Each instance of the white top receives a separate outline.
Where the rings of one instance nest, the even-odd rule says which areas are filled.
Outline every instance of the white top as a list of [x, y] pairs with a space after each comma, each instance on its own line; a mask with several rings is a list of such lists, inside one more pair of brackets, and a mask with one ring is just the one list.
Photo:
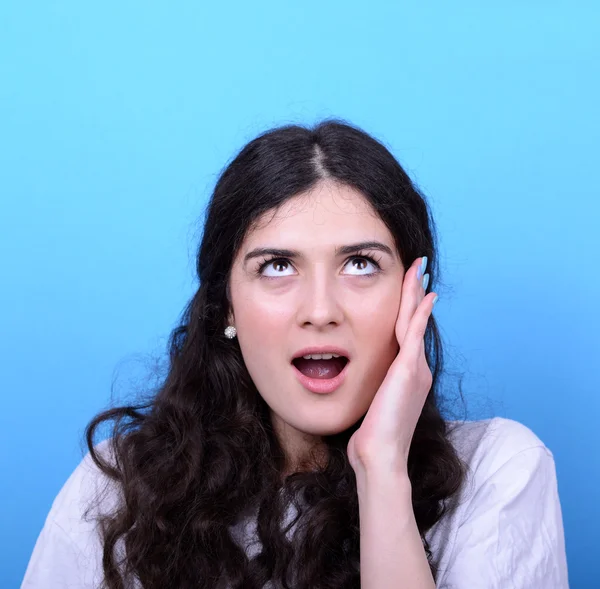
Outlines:
[[[469, 466], [466, 482], [457, 497], [456, 506], [425, 534], [439, 567], [437, 589], [471, 589], [475, 587], [492, 589], [568, 589], [567, 567], [563, 526], [553, 454], [531, 430], [517, 421], [499, 417], [480, 421], [458, 422], [450, 437], [460, 456]], [[100, 538], [92, 520], [86, 521], [82, 514], [96, 493], [104, 487], [107, 479], [97, 469], [88, 454], [73, 472], [54, 501], [34, 548], [21, 589], [97, 589], [102, 579]], [[254, 519], [250, 518], [237, 525], [233, 531], [235, 537], [246, 542], [246, 550], [250, 557], [261, 549], [254, 537]], [[100, 503], [101, 512], [109, 512], [118, 500], [118, 490], [112, 485]], [[97, 446], [102, 451], [107, 447], [104, 441]]]

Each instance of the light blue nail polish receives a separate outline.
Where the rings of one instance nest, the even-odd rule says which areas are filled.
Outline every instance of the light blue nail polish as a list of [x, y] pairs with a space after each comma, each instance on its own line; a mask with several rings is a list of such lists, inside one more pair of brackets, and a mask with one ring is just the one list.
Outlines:
[[437, 302], [439, 298], [437, 295], [436, 295], [433, 301], [433, 302], [434, 307]]
[[427, 267], [428, 260], [427, 256], [424, 256], [422, 260], [421, 269], [421, 275], [423, 275], [424, 274]]
[[429, 283], [429, 275], [427, 272], [423, 278], [423, 289], [426, 290]]

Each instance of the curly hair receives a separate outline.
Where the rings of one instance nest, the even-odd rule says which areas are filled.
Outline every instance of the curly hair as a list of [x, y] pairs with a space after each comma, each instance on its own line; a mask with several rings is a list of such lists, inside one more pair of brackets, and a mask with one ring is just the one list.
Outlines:
[[[204, 230], [195, 261], [199, 286], [169, 338], [168, 371], [149, 399], [100, 412], [85, 428], [85, 441], [96, 466], [120, 488], [121, 499], [116, 509], [100, 518], [103, 552], [104, 588], [127, 588], [131, 579], [146, 589], [223, 587], [257, 589], [267, 586], [303, 589], [347, 589], [360, 587], [359, 548], [359, 516], [356, 480], [345, 448], [364, 417], [344, 432], [322, 437], [329, 454], [324, 464], [305, 462], [294, 472], [285, 476], [285, 456], [270, 419], [269, 408], [249, 376], [237, 341], [224, 338], [224, 330], [230, 305], [229, 277], [232, 263], [247, 232], [262, 215], [328, 178], [360, 191], [389, 228], [406, 271], [417, 257], [427, 255], [431, 284], [439, 279], [436, 229], [427, 202], [389, 150], [372, 136], [340, 119], [329, 119], [311, 127], [290, 124], [269, 130], [248, 143], [225, 168], [217, 181], [206, 211]], [[414, 512], [434, 578], [436, 564], [424, 534], [447, 512], [447, 500], [457, 493], [465, 479], [465, 469], [449, 438], [450, 422], [444, 419], [440, 381], [443, 369], [443, 348], [435, 318], [431, 315], [425, 336], [425, 351], [434, 379], [413, 436], [408, 462]], [[252, 556], [236, 541], [231, 529], [250, 514], [254, 518], [261, 550]], [[105, 459], [94, 444], [100, 425], [111, 425], [109, 445], [114, 461]], [[286, 522], [286, 508], [292, 504], [297, 512], [291, 523]], [[298, 525], [291, 539], [288, 533], [293, 525]]]

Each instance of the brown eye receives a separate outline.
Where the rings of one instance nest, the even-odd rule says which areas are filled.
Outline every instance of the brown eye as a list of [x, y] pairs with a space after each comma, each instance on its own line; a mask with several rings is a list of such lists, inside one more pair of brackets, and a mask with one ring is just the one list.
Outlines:
[[[380, 272], [381, 268], [378, 262], [369, 256], [364, 255], [355, 257], [349, 260], [349, 264], [351, 262], [355, 269], [362, 272], [368, 268], [368, 264], [371, 264], [375, 269], [374, 271], [363, 273], [353, 275], [357, 276], [368, 277], [376, 275]], [[357, 267], [356, 261], [361, 265], [361, 267]]]
[[275, 259], [265, 260], [259, 268], [258, 273], [263, 276], [267, 278], [271, 278], [281, 276], [287, 276], [290, 274], [283, 274], [280, 270], [276, 270], [269, 275], [264, 273], [266, 269], [282, 267], [285, 269], [290, 265], [288, 260], [280, 258], [273, 258]]
[[277, 261], [273, 263], [272, 266], [273, 267], [277, 268], [278, 267], [287, 266], [287, 262]]

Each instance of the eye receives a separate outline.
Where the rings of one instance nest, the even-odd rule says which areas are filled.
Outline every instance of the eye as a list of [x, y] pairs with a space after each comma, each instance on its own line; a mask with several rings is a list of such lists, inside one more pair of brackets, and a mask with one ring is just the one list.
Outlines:
[[[258, 274], [266, 278], [275, 278], [280, 277], [292, 275], [284, 272], [292, 267], [290, 260], [283, 258], [273, 258], [262, 261], [258, 269]], [[350, 273], [350, 275], [368, 277], [373, 276], [380, 272], [381, 267], [378, 261], [369, 255], [361, 254], [351, 258], [346, 262], [346, 266], [352, 263], [352, 267], [360, 271], [365, 269], [366, 263], [373, 266], [376, 270], [366, 273]], [[264, 272], [268, 269], [274, 271], [268, 274]], [[284, 269], [282, 271], [275, 270], [276, 268]]]
[[[375, 267], [375, 271], [364, 274], [354, 274], [360, 276], [371, 276], [376, 274], [380, 271], [381, 267], [379, 263], [375, 259], [370, 256], [364, 255], [360, 255], [362, 256], [357, 256], [350, 259], [347, 263], [353, 262], [353, 263], [358, 261], [360, 266], [363, 267], [358, 270], [364, 269], [365, 263], [366, 262], [371, 265]], [[352, 265], [356, 268], [356, 264]]]
[[272, 258], [263, 262], [262, 262], [258, 270], [258, 273], [268, 278], [273, 278], [279, 276], [287, 276], [290, 274], [284, 274], [281, 272], [275, 272], [274, 275], [269, 275], [264, 273], [265, 268], [271, 269], [275, 267], [287, 267], [291, 266], [289, 260], [282, 258]]

